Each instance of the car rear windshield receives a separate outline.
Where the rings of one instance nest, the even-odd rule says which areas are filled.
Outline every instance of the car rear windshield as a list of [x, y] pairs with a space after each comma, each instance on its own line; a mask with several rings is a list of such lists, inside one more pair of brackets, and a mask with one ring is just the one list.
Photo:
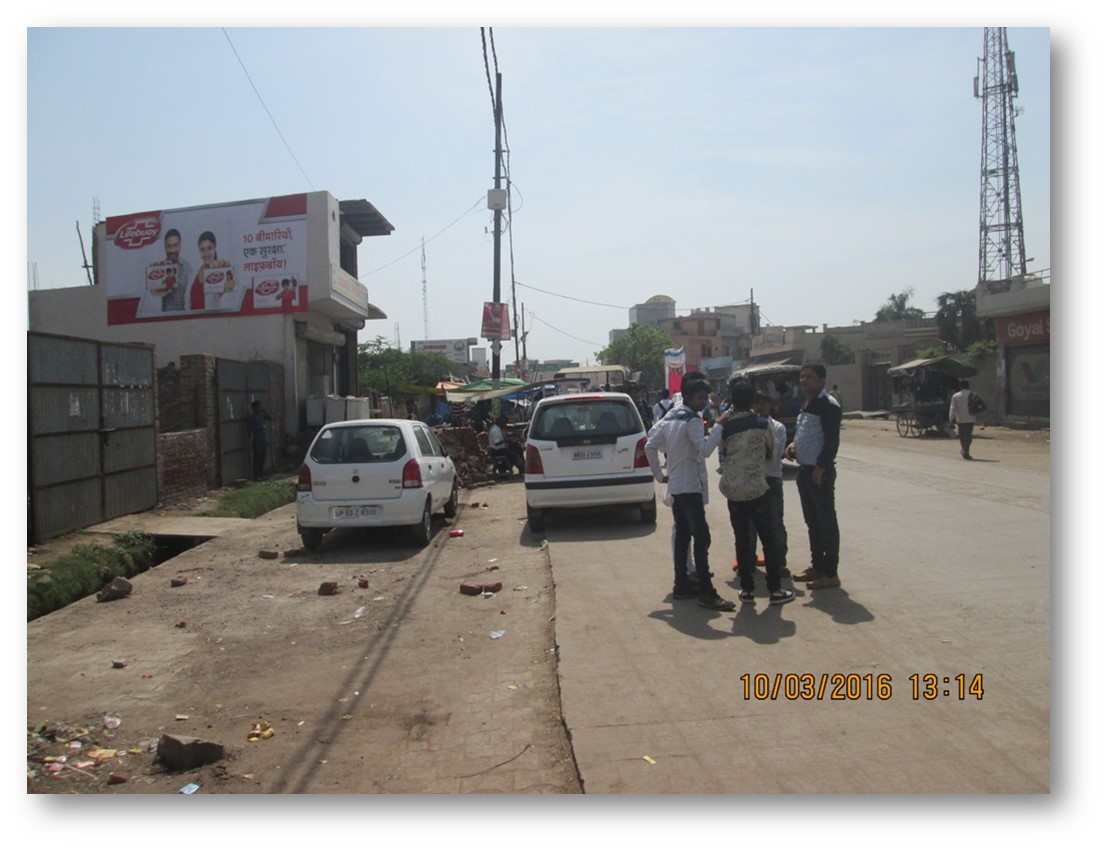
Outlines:
[[400, 428], [392, 425], [349, 425], [329, 428], [320, 433], [310, 449], [310, 457], [317, 463], [354, 463], [395, 461], [405, 455], [407, 448]]
[[544, 439], [554, 439], [585, 435], [618, 437], [643, 432], [643, 426], [637, 410], [631, 403], [623, 400], [610, 400], [594, 399], [551, 404], [540, 410], [530, 429], [529, 438]]

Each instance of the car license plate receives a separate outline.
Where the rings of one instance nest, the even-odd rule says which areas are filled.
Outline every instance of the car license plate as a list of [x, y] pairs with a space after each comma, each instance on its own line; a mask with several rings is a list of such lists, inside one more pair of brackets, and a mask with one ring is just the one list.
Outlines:
[[332, 518], [335, 520], [360, 518], [373, 519], [378, 519], [382, 513], [381, 507], [377, 505], [369, 506], [356, 506], [332, 507]]
[[588, 449], [579, 449], [574, 451], [573, 456], [573, 461], [580, 460], [590, 460], [601, 459], [603, 455], [601, 448], [590, 448]]

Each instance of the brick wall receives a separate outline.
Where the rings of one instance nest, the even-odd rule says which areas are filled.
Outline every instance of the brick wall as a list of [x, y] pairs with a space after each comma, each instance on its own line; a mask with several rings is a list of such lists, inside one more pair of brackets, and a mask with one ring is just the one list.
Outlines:
[[206, 429], [159, 434], [160, 499], [162, 503], [169, 503], [189, 497], [203, 494], [211, 488], [208, 479], [213, 469], [213, 450]]
[[180, 405], [189, 409], [193, 427], [203, 431], [207, 435], [203, 455], [206, 473], [207, 487], [213, 489], [218, 485], [216, 456], [218, 419], [217, 394], [215, 385], [216, 357], [205, 354], [180, 356]]

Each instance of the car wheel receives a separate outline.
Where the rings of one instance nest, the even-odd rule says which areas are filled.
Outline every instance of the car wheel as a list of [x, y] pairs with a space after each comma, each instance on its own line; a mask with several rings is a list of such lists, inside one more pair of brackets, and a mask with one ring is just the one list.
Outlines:
[[420, 522], [413, 527], [415, 538], [418, 545], [424, 547], [430, 543], [432, 535], [431, 516], [431, 508], [429, 500], [427, 499]]
[[449, 501], [444, 505], [444, 515], [448, 518], [453, 518], [457, 515], [458, 507], [458, 485], [454, 480]]
[[303, 528], [300, 533], [303, 545], [307, 550], [312, 551], [316, 550], [320, 547], [325, 531], [323, 528]]
[[641, 519], [643, 524], [655, 524], [657, 521], [657, 505], [654, 495], [651, 501], [641, 505]]
[[533, 532], [542, 532], [545, 528], [545, 517], [543, 511], [531, 507], [527, 507], [527, 517], [529, 529]]

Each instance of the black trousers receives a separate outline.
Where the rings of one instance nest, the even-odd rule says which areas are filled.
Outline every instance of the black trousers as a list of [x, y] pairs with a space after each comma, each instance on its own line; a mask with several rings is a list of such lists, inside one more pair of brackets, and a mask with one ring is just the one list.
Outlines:
[[252, 448], [252, 455], [253, 475], [254, 479], [259, 479], [263, 476], [266, 459], [267, 449], [267, 445], [254, 441]]
[[772, 520], [769, 491], [752, 501], [728, 501], [730, 520], [735, 535], [736, 557], [741, 590], [754, 592], [754, 580], [756, 536], [763, 541], [768, 591], [775, 592], [781, 589], [781, 562]]
[[798, 471], [797, 483], [804, 519], [808, 529], [812, 568], [823, 575], [833, 577], [838, 576], [840, 536], [835, 507], [834, 494], [836, 471], [835, 466], [825, 469], [820, 486], [814, 484], [812, 476], [815, 466], [803, 464]]
[[972, 441], [972, 436], [974, 427], [974, 423], [963, 423], [959, 422], [956, 426], [959, 440], [964, 458], [970, 456], [970, 448]]

